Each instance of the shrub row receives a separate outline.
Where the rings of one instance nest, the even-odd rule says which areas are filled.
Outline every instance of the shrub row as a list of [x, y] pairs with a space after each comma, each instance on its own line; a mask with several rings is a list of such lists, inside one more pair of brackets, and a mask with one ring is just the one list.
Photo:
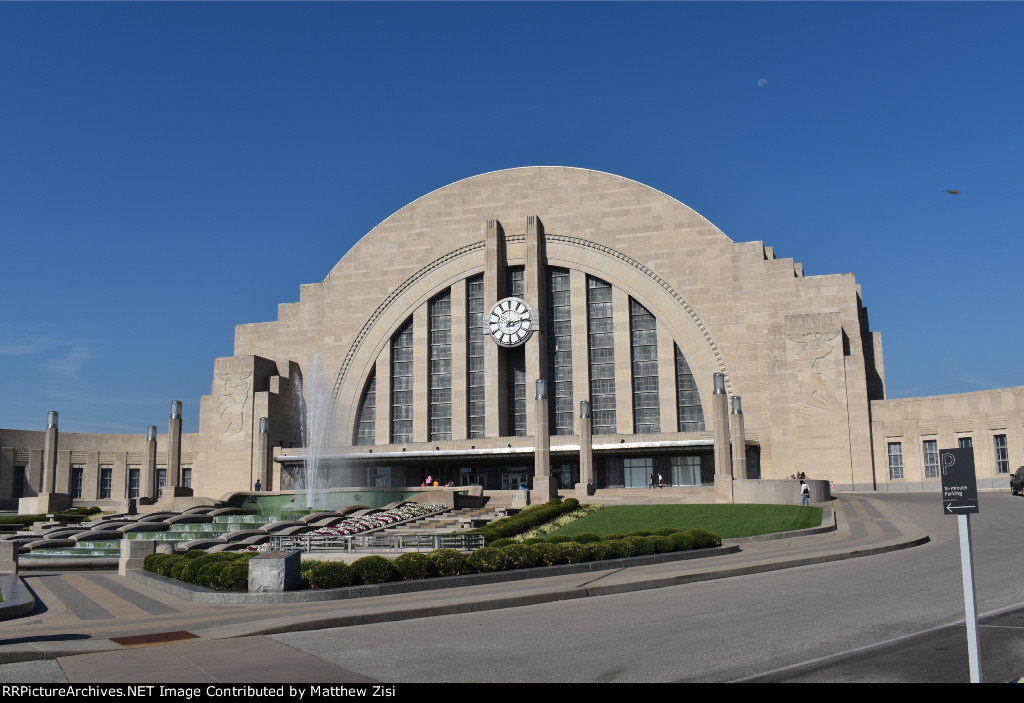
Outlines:
[[485, 543], [489, 545], [495, 540], [511, 537], [534, 528], [567, 513], [574, 511], [579, 507], [579, 501], [574, 498], [569, 498], [564, 501], [556, 498], [537, 506], [525, 509], [516, 515], [494, 521], [483, 527], [473, 529], [469, 532], [484, 534]]
[[[363, 557], [349, 564], [338, 561], [305, 560], [301, 562], [300, 573], [304, 588], [335, 588], [364, 584], [376, 584], [399, 581], [585, 562], [688, 550], [721, 545], [719, 536], [703, 529], [694, 529], [684, 532], [671, 528], [662, 528], [654, 532], [638, 531], [623, 535], [608, 535], [602, 538], [584, 533], [573, 538], [555, 537], [548, 540], [534, 538], [520, 543], [509, 540], [496, 540], [494, 544], [475, 551], [467, 557], [454, 549], [439, 549], [426, 553], [405, 553], [392, 560], [376, 555]], [[145, 568], [155, 573], [211, 588], [245, 590], [248, 584], [248, 561], [255, 553], [208, 553], [197, 550], [183, 555], [154, 554], [145, 559]]]
[[491, 571], [538, 566], [576, 563], [616, 558], [622, 558], [719, 546], [722, 540], [716, 534], [702, 529], [694, 529], [684, 532], [674, 528], [661, 528], [653, 532], [639, 530], [626, 534], [613, 534], [600, 537], [591, 533], [581, 533], [574, 537], [556, 536], [547, 539], [533, 538], [518, 542], [510, 540], [497, 540], [490, 546], [479, 550], [469, 557], [470, 564], [478, 571]]
[[[27, 515], [16, 515], [0, 516], [0, 524], [23, 524], [27, 527], [36, 522], [43, 522], [47, 520], [47, 514], [31, 514]], [[95, 506], [87, 508], [79, 507], [59, 511], [54, 514], [79, 515], [92, 515], [102, 512], [101, 508]]]
[[144, 564], [146, 570], [171, 578], [218, 590], [248, 590], [248, 561], [255, 554], [226, 552], [208, 553], [198, 549], [182, 555], [172, 554], [153, 554], [146, 557]]
[[301, 576], [304, 588], [334, 588], [364, 584], [372, 584], [466, 574], [473, 571], [466, 557], [456, 550], [448, 549], [438, 549], [427, 553], [405, 553], [391, 560], [375, 555], [363, 557], [349, 564], [335, 561], [306, 560], [301, 563]]

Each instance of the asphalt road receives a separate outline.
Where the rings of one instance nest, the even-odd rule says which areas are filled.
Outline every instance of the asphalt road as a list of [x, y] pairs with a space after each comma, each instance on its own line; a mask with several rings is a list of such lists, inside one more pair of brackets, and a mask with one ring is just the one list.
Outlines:
[[[943, 515], [937, 494], [896, 494], [880, 496], [932, 536], [930, 544], [888, 554], [703, 583], [511, 609], [310, 632], [275, 635], [271, 638], [375, 680], [392, 682], [517, 681], [629, 682], [672, 681], [879, 681], [964, 682], [969, 681], [957, 520]], [[1005, 493], [981, 493], [980, 514], [972, 517], [983, 676], [984, 681], [1006, 681], [1024, 674], [1024, 560], [1018, 543], [1024, 526], [1024, 500]]]

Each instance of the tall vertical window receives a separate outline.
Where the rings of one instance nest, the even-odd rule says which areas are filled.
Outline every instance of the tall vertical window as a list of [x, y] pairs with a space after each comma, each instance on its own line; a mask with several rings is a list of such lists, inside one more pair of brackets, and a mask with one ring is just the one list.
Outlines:
[[79, 466], [73, 466], [71, 469], [71, 492], [72, 498], [79, 499], [83, 497], [84, 468]]
[[525, 294], [525, 267], [521, 266], [511, 266], [506, 268], [506, 296], [512, 296], [522, 298]]
[[186, 488], [192, 488], [192, 467], [183, 466], [181, 469], [182, 482], [181, 485]]
[[391, 368], [392, 424], [392, 443], [412, 442], [413, 406], [413, 330], [411, 319], [395, 335], [392, 340]]
[[592, 431], [594, 435], [615, 433], [617, 429], [616, 416], [614, 343], [612, 309], [612, 287], [602, 280], [587, 276], [588, 333], [588, 352], [590, 364], [590, 380], [592, 423]]
[[[512, 436], [527, 436], [526, 419], [526, 394], [525, 345], [505, 350], [506, 355], [508, 380], [508, 434]], [[524, 266], [510, 267], [506, 270], [507, 279], [506, 294], [510, 296], [521, 297], [525, 294], [524, 275]]]
[[110, 499], [112, 496], [112, 476], [113, 472], [112, 467], [100, 467], [100, 486], [99, 499]]
[[360, 446], [365, 445], [373, 445], [375, 441], [376, 417], [376, 375], [372, 372], [360, 400], [357, 412], [357, 422], [355, 444]]
[[958, 448], [973, 448], [973, 443], [971, 437], [959, 437], [958, 440]]
[[139, 468], [129, 467], [128, 474], [128, 498], [135, 499], [139, 497], [140, 491], [140, 478], [141, 472]]
[[452, 436], [452, 365], [451, 322], [451, 295], [449, 289], [430, 300], [428, 305], [429, 319], [429, 440], [450, 440]]
[[672, 481], [672, 485], [676, 486], [685, 485], [701, 485], [700, 456], [671, 456]]
[[167, 472], [166, 467], [160, 467], [158, 466], [156, 471], [157, 475], [157, 496], [160, 497], [164, 488], [166, 485]]
[[657, 332], [655, 317], [643, 306], [630, 297], [630, 311], [634, 429], [635, 434], [651, 434], [660, 432], [660, 400], [658, 382]]
[[904, 479], [902, 447], [900, 442], [890, 442], [888, 445], [888, 452], [890, 479]]
[[937, 440], [924, 440], [923, 446], [925, 478], [939, 478], [939, 455], [937, 447]]
[[484, 309], [483, 274], [468, 278], [467, 295], [467, 327], [468, 391], [468, 437], [472, 439], [485, 437], [485, 417], [486, 411], [485, 398], [484, 343]]
[[574, 410], [572, 380], [571, 311], [570, 300], [570, 275], [567, 269], [548, 268], [547, 311], [549, 398], [549, 411], [551, 434], [558, 435], [574, 435]]
[[693, 432], [705, 430], [703, 411], [698, 390], [693, 375], [683, 354], [678, 345], [674, 345], [676, 374], [677, 409], [678, 413], [677, 428], [679, 432]]
[[997, 473], [1009, 473], [1009, 465], [1007, 445], [1006, 434], [1001, 435], [994, 435], [994, 442], [996, 465]]
[[623, 459], [624, 486], [637, 488], [650, 486], [654, 480], [653, 473], [653, 459], [650, 457], [629, 457]]
[[13, 484], [13, 498], [20, 498], [24, 496], [25, 474], [26, 467], [23, 465], [14, 467]]

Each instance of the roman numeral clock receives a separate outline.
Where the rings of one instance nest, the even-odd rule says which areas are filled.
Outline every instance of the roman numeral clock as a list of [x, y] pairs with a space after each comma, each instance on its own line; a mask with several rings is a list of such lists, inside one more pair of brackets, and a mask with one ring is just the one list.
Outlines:
[[523, 300], [515, 297], [507, 297], [497, 302], [493, 307], [489, 315], [488, 323], [491, 337], [500, 346], [511, 348], [523, 345], [532, 335], [539, 325], [539, 314]]

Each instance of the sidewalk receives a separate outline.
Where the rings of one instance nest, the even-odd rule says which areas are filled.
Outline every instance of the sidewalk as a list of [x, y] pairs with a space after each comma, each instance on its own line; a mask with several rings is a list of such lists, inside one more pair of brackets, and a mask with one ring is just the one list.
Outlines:
[[[31, 614], [4, 622], [0, 650], [0, 682], [257, 682], [283, 680], [279, 672], [287, 670], [286, 680], [296, 682], [365, 682], [366, 678], [264, 637], [268, 635], [495, 609], [628, 592], [762, 572], [882, 553], [923, 544], [928, 536], [870, 497], [843, 495], [830, 503], [835, 515], [836, 530], [763, 541], [727, 540], [726, 545], [739, 543], [739, 552], [698, 559], [581, 573], [328, 601], [226, 604], [192, 601], [167, 592], [141, 572], [122, 578], [114, 572], [24, 572], [22, 582], [35, 593], [38, 605]], [[276, 672], [276, 678], [266, 678], [266, 672]], [[230, 647], [217, 641], [231, 639]]]

